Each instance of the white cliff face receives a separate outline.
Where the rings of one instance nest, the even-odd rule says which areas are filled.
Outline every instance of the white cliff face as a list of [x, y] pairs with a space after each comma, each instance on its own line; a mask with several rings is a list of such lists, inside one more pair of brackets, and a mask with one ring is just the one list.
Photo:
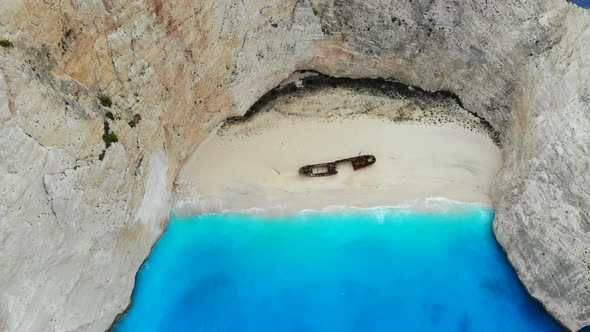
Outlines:
[[[495, 185], [494, 196], [497, 209], [495, 233], [529, 292], [570, 330], [590, 324], [590, 180], [588, 170], [590, 103], [588, 54], [590, 13], [560, 0], [518, 1], [513, 0], [448, 2], [386, 0], [198, 1], [26, 1], [8, 0], [0, 2], [0, 39], [9, 39], [15, 46], [0, 49], [0, 261], [0, 330], [103, 330], [127, 307], [137, 269], [166, 224], [171, 186], [182, 162], [217, 124], [229, 116], [242, 114], [261, 96], [297, 70], [313, 69], [332, 76], [392, 78], [433, 91], [446, 90], [456, 94], [467, 108], [488, 120], [502, 135], [507, 162]], [[105, 120], [120, 141], [104, 149]], [[114, 103], [111, 107], [100, 106], [97, 95], [108, 95]]]
[[521, 114], [517, 115], [518, 130], [514, 130], [513, 146], [508, 152], [506, 166], [496, 182], [497, 217], [495, 221], [495, 234], [529, 292], [543, 303], [550, 311], [570, 328], [577, 329], [590, 324], [590, 154], [590, 92], [588, 81], [590, 70], [587, 57], [590, 40], [588, 14], [578, 16], [578, 11], [570, 10], [564, 20], [564, 35], [556, 45], [544, 55], [529, 64], [527, 70], [531, 84], [523, 93], [520, 109]]
[[[163, 162], [149, 155], [144, 157], [146, 166], [137, 168], [129, 166], [129, 157], [122, 144], [112, 145], [103, 161], [93, 158], [70, 154], [67, 140], [59, 132], [67, 130], [72, 137], [94, 134], [82, 123], [75, 127], [75, 120], [61, 118], [57, 109], [55, 116], [40, 117], [41, 127], [48, 132], [36, 132], [38, 139], [19, 126], [18, 119], [22, 114], [3, 114], [4, 121], [0, 124], [1, 148], [0, 189], [2, 262], [0, 306], [0, 326], [7, 330], [40, 331], [49, 328], [62, 331], [82, 328], [101, 329], [111, 323], [114, 313], [125, 308], [130, 294], [120, 290], [132, 288], [134, 280], [133, 269], [138, 269], [143, 256], [163, 229], [162, 213], [135, 217], [134, 204], [141, 199], [144, 186], [153, 193], [157, 188], [150, 183], [152, 176], [144, 176], [159, 171]], [[35, 94], [26, 88], [28, 99], [22, 103], [32, 109], [52, 100], [43, 89]], [[160, 193], [161, 201], [160, 206], [164, 209], [170, 192], [163, 189]], [[52, 132], [48, 130], [51, 120], [61, 129]], [[18, 94], [12, 91], [11, 103], [18, 99]], [[62, 129], [69, 121], [74, 122], [71, 129]], [[1, 99], [5, 110], [9, 99]]]

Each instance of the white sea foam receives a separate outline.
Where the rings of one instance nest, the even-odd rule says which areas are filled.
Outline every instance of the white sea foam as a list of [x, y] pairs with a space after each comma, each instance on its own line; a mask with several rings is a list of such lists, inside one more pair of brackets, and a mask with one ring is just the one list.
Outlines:
[[422, 199], [402, 201], [398, 204], [369, 207], [363, 207], [351, 205], [332, 205], [317, 209], [298, 209], [287, 204], [282, 204], [260, 207], [254, 207], [243, 209], [235, 209], [229, 208], [230, 205], [218, 198], [214, 197], [201, 197], [176, 202], [171, 213], [174, 216], [185, 216], [211, 214], [234, 213], [247, 214], [273, 217], [294, 214], [304, 214], [354, 212], [364, 213], [369, 212], [373, 214], [381, 214], [385, 215], [390, 212], [399, 213], [403, 211], [413, 212], [436, 213], [451, 213], [464, 211], [465, 209], [474, 207], [493, 210], [493, 207], [488, 204], [476, 202], [464, 202], [450, 199], [443, 197], [431, 197]]

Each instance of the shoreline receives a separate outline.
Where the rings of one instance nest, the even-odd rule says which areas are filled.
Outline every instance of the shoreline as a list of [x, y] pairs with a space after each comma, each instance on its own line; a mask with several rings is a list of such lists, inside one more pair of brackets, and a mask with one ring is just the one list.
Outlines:
[[443, 197], [431, 197], [423, 199], [403, 202], [396, 205], [363, 206], [345, 205], [335, 205], [327, 206], [316, 209], [306, 208], [298, 210], [286, 210], [281, 206], [265, 208], [254, 207], [238, 210], [223, 209], [205, 213], [191, 213], [190, 211], [184, 210], [182, 206], [173, 208], [170, 213], [170, 219], [185, 218], [200, 215], [235, 214], [244, 214], [271, 217], [280, 217], [288, 215], [303, 214], [332, 214], [358, 212], [362, 213], [367, 212], [397, 210], [402, 210], [412, 212], [432, 214], [461, 212], [466, 209], [475, 208], [494, 211], [493, 205], [480, 202], [468, 202], [453, 200]]

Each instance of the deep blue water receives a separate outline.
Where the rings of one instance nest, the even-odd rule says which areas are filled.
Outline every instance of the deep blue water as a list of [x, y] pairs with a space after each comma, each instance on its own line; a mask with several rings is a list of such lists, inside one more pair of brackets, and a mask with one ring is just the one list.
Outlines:
[[444, 213], [421, 213], [395, 208], [356, 210], [328, 214], [306, 213], [278, 218], [268, 218], [250, 215], [228, 214], [206, 215], [173, 219], [138, 275], [130, 310], [115, 327], [115, 331], [339, 331], [503, 331], [562, 331], [555, 322], [524, 291], [492, 234], [493, 211], [467, 204]]
[[572, 2], [582, 7], [590, 7], [590, 0], [573, 0]]

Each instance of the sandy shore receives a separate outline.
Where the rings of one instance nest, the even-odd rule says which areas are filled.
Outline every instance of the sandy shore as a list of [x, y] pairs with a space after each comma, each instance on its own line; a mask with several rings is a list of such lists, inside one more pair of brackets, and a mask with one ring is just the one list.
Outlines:
[[[268, 110], [257, 114], [248, 120], [223, 126], [198, 148], [184, 166], [177, 182], [182, 203], [177, 205], [177, 213], [190, 214], [256, 208], [286, 212], [343, 205], [365, 207], [409, 204], [433, 197], [444, 197], [452, 200], [490, 204], [490, 184], [502, 165], [501, 151], [487, 135], [468, 122], [477, 120], [450, 121], [440, 124], [422, 121], [397, 121], [391, 115], [403, 111], [406, 118], [416, 114], [424, 114], [424, 109], [418, 109], [404, 101], [379, 101], [370, 105], [371, 112], [358, 112], [359, 106], [353, 99], [358, 97], [346, 91], [336, 89], [313, 94], [297, 102], [289, 101], [277, 102]], [[299, 167], [307, 164], [327, 162], [361, 154], [376, 155], [377, 161], [374, 165], [354, 172], [350, 164], [339, 164], [337, 176], [310, 178], [298, 174]], [[335, 107], [325, 110], [328, 104]]]

